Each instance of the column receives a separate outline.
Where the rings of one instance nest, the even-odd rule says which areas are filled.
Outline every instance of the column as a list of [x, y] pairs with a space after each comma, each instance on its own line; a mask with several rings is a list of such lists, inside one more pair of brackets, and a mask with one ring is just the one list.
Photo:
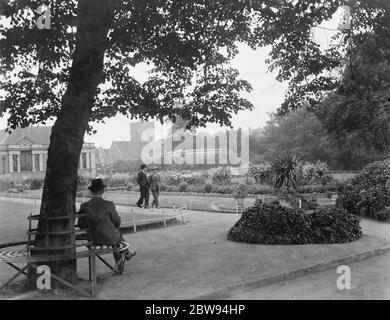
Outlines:
[[13, 170], [13, 154], [9, 154], [9, 172], [11, 173], [15, 172]]
[[17, 155], [17, 164], [18, 172], [21, 172], [20, 167], [20, 155]]
[[36, 171], [35, 168], [35, 155], [36, 154], [32, 153], [32, 171], [35, 172]]
[[88, 148], [85, 153], [86, 155], [86, 169], [88, 169], [89, 171], [90, 167], [90, 151]]
[[41, 171], [44, 171], [43, 164], [43, 155], [41, 152], [39, 155], [39, 168], [40, 166], [39, 170]]
[[91, 157], [91, 173], [92, 175], [96, 175], [96, 163], [95, 154], [95, 150], [91, 150], [92, 152], [90, 153]]

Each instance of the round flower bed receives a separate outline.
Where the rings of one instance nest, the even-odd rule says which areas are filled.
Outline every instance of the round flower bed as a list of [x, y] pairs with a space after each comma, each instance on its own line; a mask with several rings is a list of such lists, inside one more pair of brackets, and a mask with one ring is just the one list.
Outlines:
[[263, 203], [258, 199], [254, 205], [244, 211], [240, 220], [232, 227], [228, 233], [228, 240], [239, 242], [274, 245], [317, 244], [344, 243], [359, 239], [362, 233], [359, 223], [359, 219], [355, 216], [340, 208], [332, 207], [317, 210], [309, 214], [305, 214], [298, 210], [281, 206], [277, 201], [270, 204]]

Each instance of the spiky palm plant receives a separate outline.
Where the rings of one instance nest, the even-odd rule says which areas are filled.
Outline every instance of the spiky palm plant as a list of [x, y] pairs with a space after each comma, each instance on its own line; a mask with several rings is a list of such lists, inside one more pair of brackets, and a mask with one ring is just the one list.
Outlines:
[[296, 189], [297, 185], [297, 168], [299, 163], [299, 159], [297, 155], [293, 154], [289, 154], [277, 158], [271, 162], [271, 169], [273, 174], [274, 186], [275, 189], [279, 190], [284, 187], [286, 187], [288, 192], [290, 189]]

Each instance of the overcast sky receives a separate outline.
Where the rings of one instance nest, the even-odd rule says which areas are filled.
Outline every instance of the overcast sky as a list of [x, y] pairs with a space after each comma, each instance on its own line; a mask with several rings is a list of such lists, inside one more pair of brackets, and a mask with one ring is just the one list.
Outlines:
[[[269, 48], [260, 48], [255, 51], [244, 45], [239, 45], [239, 53], [232, 62], [231, 66], [239, 70], [241, 78], [250, 82], [253, 88], [252, 92], [248, 93], [243, 93], [243, 97], [247, 98], [254, 106], [254, 111], [243, 111], [236, 115], [233, 115], [232, 122], [234, 128], [257, 128], [263, 126], [269, 118], [269, 114], [277, 109], [283, 101], [287, 85], [276, 81], [275, 74], [268, 72], [265, 60], [269, 52]], [[117, 116], [107, 120], [105, 124], [98, 124], [93, 127], [99, 131], [94, 135], [87, 135], [85, 139], [88, 142], [93, 142], [98, 146], [109, 148], [113, 140], [130, 140], [129, 119], [123, 116]], [[318, 42], [325, 48], [329, 46], [330, 38], [335, 32], [324, 28], [336, 29], [340, 14], [335, 14], [334, 20], [322, 23], [320, 28], [313, 28], [313, 35]], [[134, 78], [142, 82], [147, 79], [147, 70], [142, 64], [133, 69]], [[216, 125], [208, 125], [207, 131], [213, 132], [221, 129]], [[0, 118], [0, 128], [6, 128], [6, 118]]]
[[[263, 48], [256, 51], [252, 50], [248, 47], [240, 45], [240, 54], [233, 60], [231, 65], [239, 70], [242, 78], [249, 81], [253, 87], [253, 92], [242, 95], [254, 104], [255, 109], [252, 111], [243, 111], [236, 115], [233, 115], [232, 121], [234, 128], [245, 127], [257, 128], [264, 125], [268, 118], [268, 113], [276, 110], [284, 100], [284, 96], [287, 85], [275, 81], [275, 75], [267, 72], [267, 68], [265, 61], [267, 56], [268, 50]], [[118, 140], [129, 140], [129, 126], [130, 120], [123, 116], [119, 116], [107, 120], [105, 124], [99, 124], [94, 126], [99, 132], [93, 136], [87, 136], [86, 140], [92, 141], [99, 145], [106, 147], [110, 145], [113, 139]], [[144, 68], [141, 66], [134, 70], [137, 79], [143, 78], [146, 74]], [[215, 131], [221, 128], [217, 125], [208, 125], [207, 131]]]

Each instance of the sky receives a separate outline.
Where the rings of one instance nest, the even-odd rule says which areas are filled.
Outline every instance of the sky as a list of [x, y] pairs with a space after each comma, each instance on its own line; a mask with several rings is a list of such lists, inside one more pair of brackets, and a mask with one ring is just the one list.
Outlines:
[[[269, 72], [265, 61], [269, 52], [270, 48], [261, 48], [254, 50], [243, 44], [239, 44], [239, 54], [232, 60], [230, 65], [238, 70], [241, 78], [246, 80], [252, 85], [253, 89], [250, 93], [242, 93], [242, 96], [251, 102], [255, 108], [251, 111], [242, 111], [237, 114], [232, 116], [232, 124], [234, 129], [242, 128], [246, 129], [250, 128], [255, 129], [265, 125], [271, 113], [276, 111], [284, 100], [285, 93], [287, 89], [287, 84], [276, 81], [276, 74]], [[105, 148], [109, 148], [113, 140], [130, 140], [130, 123], [137, 120], [131, 120], [124, 116], [117, 116], [106, 120], [105, 124], [92, 124], [97, 133], [93, 135], [86, 135], [85, 142], [94, 142], [96, 146], [102, 146]], [[340, 14], [336, 12], [334, 18], [330, 21], [323, 22], [319, 28], [313, 28], [313, 35], [317, 42], [324, 48], [328, 47], [335, 28], [340, 20]], [[135, 78], [141, 82], [145, 81], [148, 77], [146, 65], [140, 64], [133, 69], [132, 73]], [[218, 125], [209, 124], [206, 129], [201, 130], [210, 133], [222, 130]], [[0, 128], [6, 128], [6, 117], [0, 118]], [[163, 130], [167, 128], [156, 123], [157, 128]]]
[[[250, 111], [242, 111], [237, 114], [232, 116], [232, 124], [235, 129], [240, 128], [257, 128], [263, 126], [269, 118], [269, 113], [275, 111], [283, 101], [285, 92], [287, 85], [276, 81], [275, 74], [268, 73], [265, 59], [267, 58], [268, 50], [264, 48], [254, 51], [245, 45], [240, 45], [240, 52], [230, 65], [239, 70], [241, 78], [249, 81], [253, 88], [252, 92], [248, 93], [243, 93], [242, 96], [250, 101], [254, 106], [254, 110]], [[130, 131], [129, 126], [131, 120], [123, 116], [118, 116], [107, 120], [105, 124], [98, 124], [93, 126], [98, 131], [94, 136], [87, 135], [86, 140], [105, 147], [109, 147], [113, 140], [129, 140]], [[141, 66], [132, 71], [137, 79], [145, 77], [145, 67]], [[209, 124], [203, 131], [214, 132], [222, 128], [218, 125]]]

